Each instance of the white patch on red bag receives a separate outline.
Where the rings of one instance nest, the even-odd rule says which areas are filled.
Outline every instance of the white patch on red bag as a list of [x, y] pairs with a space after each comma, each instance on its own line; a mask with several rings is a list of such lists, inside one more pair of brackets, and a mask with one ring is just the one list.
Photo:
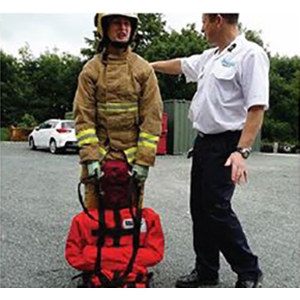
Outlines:
[[[127, 218], [129, 219], [124, 219], [122, 225], [123, 229], [132, 229], [134, 226], [134, 222], [132, 218]], [[147, 231], [147, 227], [146, 222], [144, 218], [142, 218], [141, 223], [141, 227], [140, 232], [145, 232]]]

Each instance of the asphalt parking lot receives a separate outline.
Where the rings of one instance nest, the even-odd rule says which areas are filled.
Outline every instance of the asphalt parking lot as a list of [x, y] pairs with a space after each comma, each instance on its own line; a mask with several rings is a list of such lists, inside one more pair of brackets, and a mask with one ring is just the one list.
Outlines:
[[[1, 142], [1, 286], [18, 288], [33, 287], [74, 287], [75, 283], [70, 280], [77, 272], [67, 265], [64, 259], [64, 244], [72, 217], [81, 210], [76, 193], [76, 187], [80, 170], [77, 154], [53, 155], [45, 151], [30, 151], [26, 143]], [[233, 205], [243, 225], [252, 249], [259, 256], [261, 266], [264, 272], [264, 287], [269, 288], [300, 288], [300, 236], [299, 232], [300, 214], [299, 184], [300, 180], [300, 155], [291, 155], [253, 153], [248, 161], [249, 171], [249, 184], [242, 186], [238, 186], [233, 201]], [[177, 277], [192, 270], [195, 258], [192, 250], [191, 223], [189, 212], [189, 181], [190, 161], [183, 156], [158, 156], [156, 166], [151, 170], [146, 189], [145, 206], [152, 207], [160, 214], [165, 234], [165, 256], [163, 262], [153, 268], [156, 287], [173, 288]], [[221, 256], [220, 288], [234, 287], [236, 276]]]

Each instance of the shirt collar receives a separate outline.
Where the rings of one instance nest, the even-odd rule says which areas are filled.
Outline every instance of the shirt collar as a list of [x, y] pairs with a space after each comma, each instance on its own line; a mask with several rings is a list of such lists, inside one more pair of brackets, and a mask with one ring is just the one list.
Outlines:
[[238, 34], [235, 39], [225, 48], [223, 50], [220, 54], [218, 51], [218, 48], [215, 49], [214, 54], [217, 58], [221, 56], [226, 53], [231, 52], [233, 52], [237, 47], [245, 38], [244, 34]]

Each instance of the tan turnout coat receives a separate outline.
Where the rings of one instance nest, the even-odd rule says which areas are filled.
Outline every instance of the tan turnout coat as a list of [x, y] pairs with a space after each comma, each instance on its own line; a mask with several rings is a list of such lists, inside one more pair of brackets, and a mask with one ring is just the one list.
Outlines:
[[[146, 166], [154, 166], [157, 145], [161, 131], [162, 109], [162, 102], [156, 77], [153, 69], [146, 61], [128, 48], [126, 52], [116, 55], [102, 53], [96, 55], [84, 65], [78, 79], [78, 84], [73, 107], [76, 134], [80, 151], [80, 161], [82, 165], [82, 179], [87, 177], [86, 163], [93, 161], [101, 161], [118, 159], [127, 160], [130, 165], [135, 163]], [[97, 193], [92, 183], [86, 183], [85, 194], [85, 203], [88, 208], [93, 208], [97, 206]]]

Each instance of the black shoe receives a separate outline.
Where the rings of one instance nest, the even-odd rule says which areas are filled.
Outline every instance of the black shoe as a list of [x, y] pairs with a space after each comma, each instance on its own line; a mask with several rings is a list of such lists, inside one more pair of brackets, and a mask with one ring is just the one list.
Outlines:
[[261, 288], [262, 286], [263, 277], [262, 275], [255, 279], [256, 280], [251, 279], [239, 280], [236, 282], [235, 288]]
[[195, 288], [201, 286], [214, 286], [218, 284], [219, 282], [218, 278], [214, 278], [206, 276], [203, 276], [199, 275], [199, 274], [195, 268], [191, 273], [192, 274], [181, 276], [177, 281], [175, 287], [180, 288]]

